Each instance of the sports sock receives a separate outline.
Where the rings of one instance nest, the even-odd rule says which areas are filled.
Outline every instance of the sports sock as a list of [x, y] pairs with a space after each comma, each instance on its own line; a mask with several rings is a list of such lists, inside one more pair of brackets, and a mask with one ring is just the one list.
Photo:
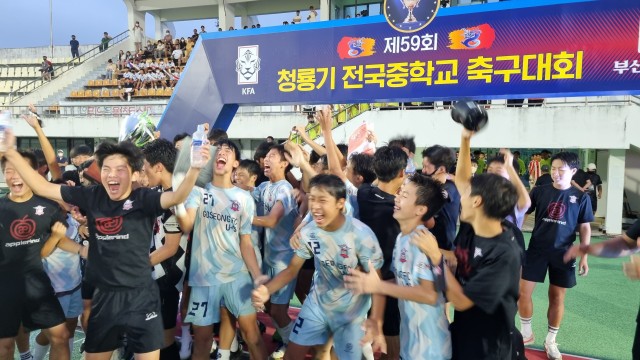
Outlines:
[[237, 333], [234, 335], [232, 343], [230, 347], [230, 351], [233, 352], [237, 352], [239, 348], [239, 345]]
[[520, 317], [521, 327], [521, 331], [522, 335], [526, 338], [531, 336], [532, 334], [532, 325], [531, 327], [532, 318], [526, 318]]
[[[33, 359], [36, 360], [43, 360], [45, 357], [50, 348], [49, 344], [45, 345], [41, 345], [36, 341], [34, 342], [34, 346]], [[21, 353], [21, 360], [25, 360], [25, 359]], [[29, 357], [28, 356], [27, 354], [27, 360]]]
[[226, 350], [218, 349], [218, 351], [217, 360], [230, 360], [230, 356], [231, 352], [230, 350]]
[[33, 359], [33, 355], [32, 355], [30, 350], [25, 351], [27, 352], [21, 353], [20, 354], [20, 359], [23, 360], [29, 360]]
[[545, 342], [548, 343], [555, 343], [556, 341], [556, 336], [559, 330], [559, 327], [553, 327], [549, 325], [548, 328], [548, 334], [547, 334]]

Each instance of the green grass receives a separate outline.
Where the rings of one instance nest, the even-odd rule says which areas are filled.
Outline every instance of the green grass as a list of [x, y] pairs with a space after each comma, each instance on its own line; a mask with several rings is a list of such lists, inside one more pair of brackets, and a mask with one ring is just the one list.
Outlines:
[[[638, 311], [640, 295], [638, 284], [626, 278], [622, 272], [622, 263], [629, 259], [604, 259], [591, 256], [589, 260], [590, 271], [587, 277], [578, 277], [578, 285], [567, 292], [564, 317], [557, 338], [561, 352], [603, 359], [630, 359], [636, 324], [636, 315]], [[548, 277], [546, 283], [537, 285], [533, 295], [534, 310], [533, 319], [533, 329], [536, 336], [534, 347], [542, 348], [547, 331], [546, 311], [548, 306]], [[592, 238], [592, 242], [604, 241], [604, 238]], [[525, 237], [528, 241], [531, 233], [525, 233]]]

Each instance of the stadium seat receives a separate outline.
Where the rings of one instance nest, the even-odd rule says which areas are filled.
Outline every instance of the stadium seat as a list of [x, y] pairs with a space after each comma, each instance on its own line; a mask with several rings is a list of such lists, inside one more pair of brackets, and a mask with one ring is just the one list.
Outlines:
[[102, 98], [106, 98], [110, 97], [109, 89], [103, 88], [101, 92], [101, 96]]
[[88, 82], [88, 86], [92, 87], [95, 86], [95, 80], [91, 79], [93, 80], [89, 80]]
[[75, 98], [78, 97], [78, 92], [77, 90], [73, 90], [70, 95], [71, 98]]
[[167, 96], [168, 97], [172, 96], [173, 90], [173, 88], [170, 88], [168, 87], [163, 90], [163, 96]]
[[112, 86], [117, 86], [118, 84], [118, 80], [116, 79], [110, 79], [109, 82], [109, 84], [107, 85]]
[[119, 97], [120, 89], [111, 89], [110, 96], [111, 98], [115, 98]]
[[82, 97], [88, 98], [92, 97], [92, 90], [85, 90], [84, 92], [84, 96]]
[[93, 89], [92, 96], [92, 97], [96, 98], [100, 98], [101, 94], [101, 91], [98, 89], [94, 90]]
[[156, 89], [150, 88], [152, 89], [148, 89], [147, 94], [147, 96], [153, 97], [156, 96]]
[[103, 80], [99, 79], [100, 80], [95, 80], [95, 86], [103, 86]]
[[144, 89], [140, 89], [137, 93], [136, 96], [138, 96], [143, 97], [148, 96], [148, 93], [147, 89], [143, 88]]

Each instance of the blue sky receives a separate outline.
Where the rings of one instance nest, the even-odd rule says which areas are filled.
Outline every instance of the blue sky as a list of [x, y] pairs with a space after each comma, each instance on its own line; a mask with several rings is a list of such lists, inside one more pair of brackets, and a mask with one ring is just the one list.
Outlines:
[[[53, 39], [54, 45], [68, 45], [71, 34], [75, 34], [81, 44], [98, 44], [104, 30], [113, 36], [127, 29], [127, 17], [126, 6], [122, 0], [53, 0]], [[16, 48], [46, 46], [50, 45], [50, 15], [49, 0], [0, 0], [0, 13], [2, 17], [0, 24], [0, 48]], [[213, 19], [203, 19], [203, 20], [175, 22], [177, 37], [189, 36], [194, 28], [205, 25], [208, 31], [213, 31], [217, 21]], [[258, 17], [262, 26], [271, 26], [280, 24], [285, 20], [291, 21], [292, 14], [279, 14]], [[154, 22], [151, 16], [147, 15], [145, 30], [148, 36], [154, 36]], [[235, 19], [238, 24], [240, 19]]]

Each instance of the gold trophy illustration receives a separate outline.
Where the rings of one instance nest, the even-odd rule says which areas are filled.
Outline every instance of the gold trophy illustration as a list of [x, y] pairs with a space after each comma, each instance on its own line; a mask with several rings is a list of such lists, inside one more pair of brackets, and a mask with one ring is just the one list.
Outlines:
[[413, 14], [413, 10], [417, 7], [420, 2], [420, 0], [400, 0], [404, 8], [408, 9], [408, 15], [405, 19], [403, 23], [412, 23], [417, 21]]

